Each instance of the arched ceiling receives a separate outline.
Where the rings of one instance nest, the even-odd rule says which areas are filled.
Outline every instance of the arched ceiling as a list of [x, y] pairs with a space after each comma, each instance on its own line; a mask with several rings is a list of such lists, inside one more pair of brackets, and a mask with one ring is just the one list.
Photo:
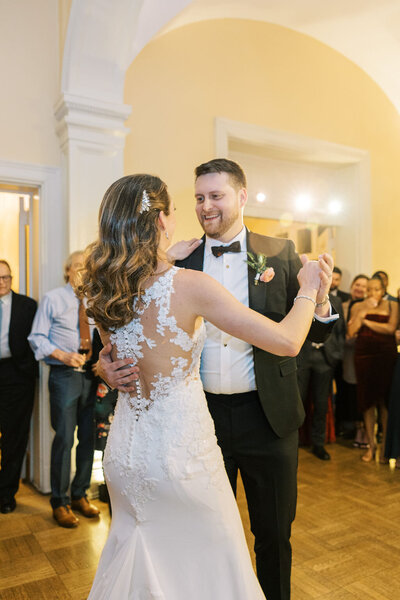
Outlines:
[[243, 0], [193, 0], [165, 26], [161, 34], [171, 30], [196, 21], [229, 17], [258, 20], [280, 25], [310, 36], [340, 52], [364, 70], [382, 88], [400, 113], [400, 0]]
[[119, 0], [113, 3], [106, 0], [73, 0], [64, 54], [62, 91], [69, 93], [116, 103], [122, 102], [125, 71], [143, 47], [156, 36], [191, 23], [209, 19], [232, 18], [251, 19], [280, 25], [308, 35], [326, 44], [341, 53], [363, 69], [383, 89], [400, 114], [400, 0]]

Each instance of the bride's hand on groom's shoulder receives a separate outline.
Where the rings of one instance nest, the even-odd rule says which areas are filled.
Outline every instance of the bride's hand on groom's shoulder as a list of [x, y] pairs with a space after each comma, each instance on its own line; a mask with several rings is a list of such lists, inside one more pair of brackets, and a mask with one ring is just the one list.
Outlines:
[[111, 355], [112, 346], [109, 342], [99, 353], [99, 359], [97, 365], [97, 374], [110, 388], [119, 390], [125, 392], [136, 392], [136, 382], [138, 379], [139, 368], [136, 366], [132, 366], [132, 359], [129, 358], [113, 361]]
[[203, 240], [197, 238], [193, 238], [189, 240], [182, 240], [172, 245], [167, 251], [167, 256], [168, 262], [172, 263], [178, 260], [183, 260], [189, 256], [192, 252], [202, 244]]

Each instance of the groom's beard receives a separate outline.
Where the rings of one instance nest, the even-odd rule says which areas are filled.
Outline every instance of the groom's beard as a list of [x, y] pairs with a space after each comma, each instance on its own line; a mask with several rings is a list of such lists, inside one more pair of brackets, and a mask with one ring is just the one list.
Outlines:
[[222, 212], [217, 210], [200, 216], [200, 223], [205, 234], [212, 239], [218, 239], [225, 235], [230, 230], [240, 217], [239, 210], [236, 210], [228, 215], [224, 215]]

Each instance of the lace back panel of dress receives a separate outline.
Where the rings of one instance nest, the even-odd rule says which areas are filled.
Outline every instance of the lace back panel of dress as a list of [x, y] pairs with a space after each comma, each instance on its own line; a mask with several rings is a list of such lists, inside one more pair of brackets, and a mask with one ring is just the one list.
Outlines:
[[191, 374], [198, 377], [197, 364], [202, 344], [197, 344], [197, 335], [191, 336], [177, 326], [176, 318], [171, 312], [171, 296], [174, 292], [173, 281], [175, 274], [179, 271], [178, 267], [173, 267], [161, 276], [147, 289], [142, 297], [142, 302], [135, 302], [134, 307], [136, 316], [130, 323], [114, 332], [111, 336], [111, 342], [116, 345], [118, 352], [118, 358], [132, 357], [140, 369], [140, 380], [137, 386], [137, 394], [129, 396], [128, 401], [135, 414], [135, 418], [139, 419], [143, 412], [151, 409], [152, 404], [167, 396], [171, 388]]

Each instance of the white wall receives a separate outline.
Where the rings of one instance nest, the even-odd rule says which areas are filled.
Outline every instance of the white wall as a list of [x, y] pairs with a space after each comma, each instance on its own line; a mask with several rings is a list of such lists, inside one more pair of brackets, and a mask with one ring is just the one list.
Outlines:
[[54, 0], [0, 0], [0, 79], [1, 83], [0, 138], [0, 159], [55, 166], [60, 164], [60, 155], [59, 144], [54, 127], [54, 107], [58, 94], [58, 35], [59, 31], [58, 14], [58, 2]]

